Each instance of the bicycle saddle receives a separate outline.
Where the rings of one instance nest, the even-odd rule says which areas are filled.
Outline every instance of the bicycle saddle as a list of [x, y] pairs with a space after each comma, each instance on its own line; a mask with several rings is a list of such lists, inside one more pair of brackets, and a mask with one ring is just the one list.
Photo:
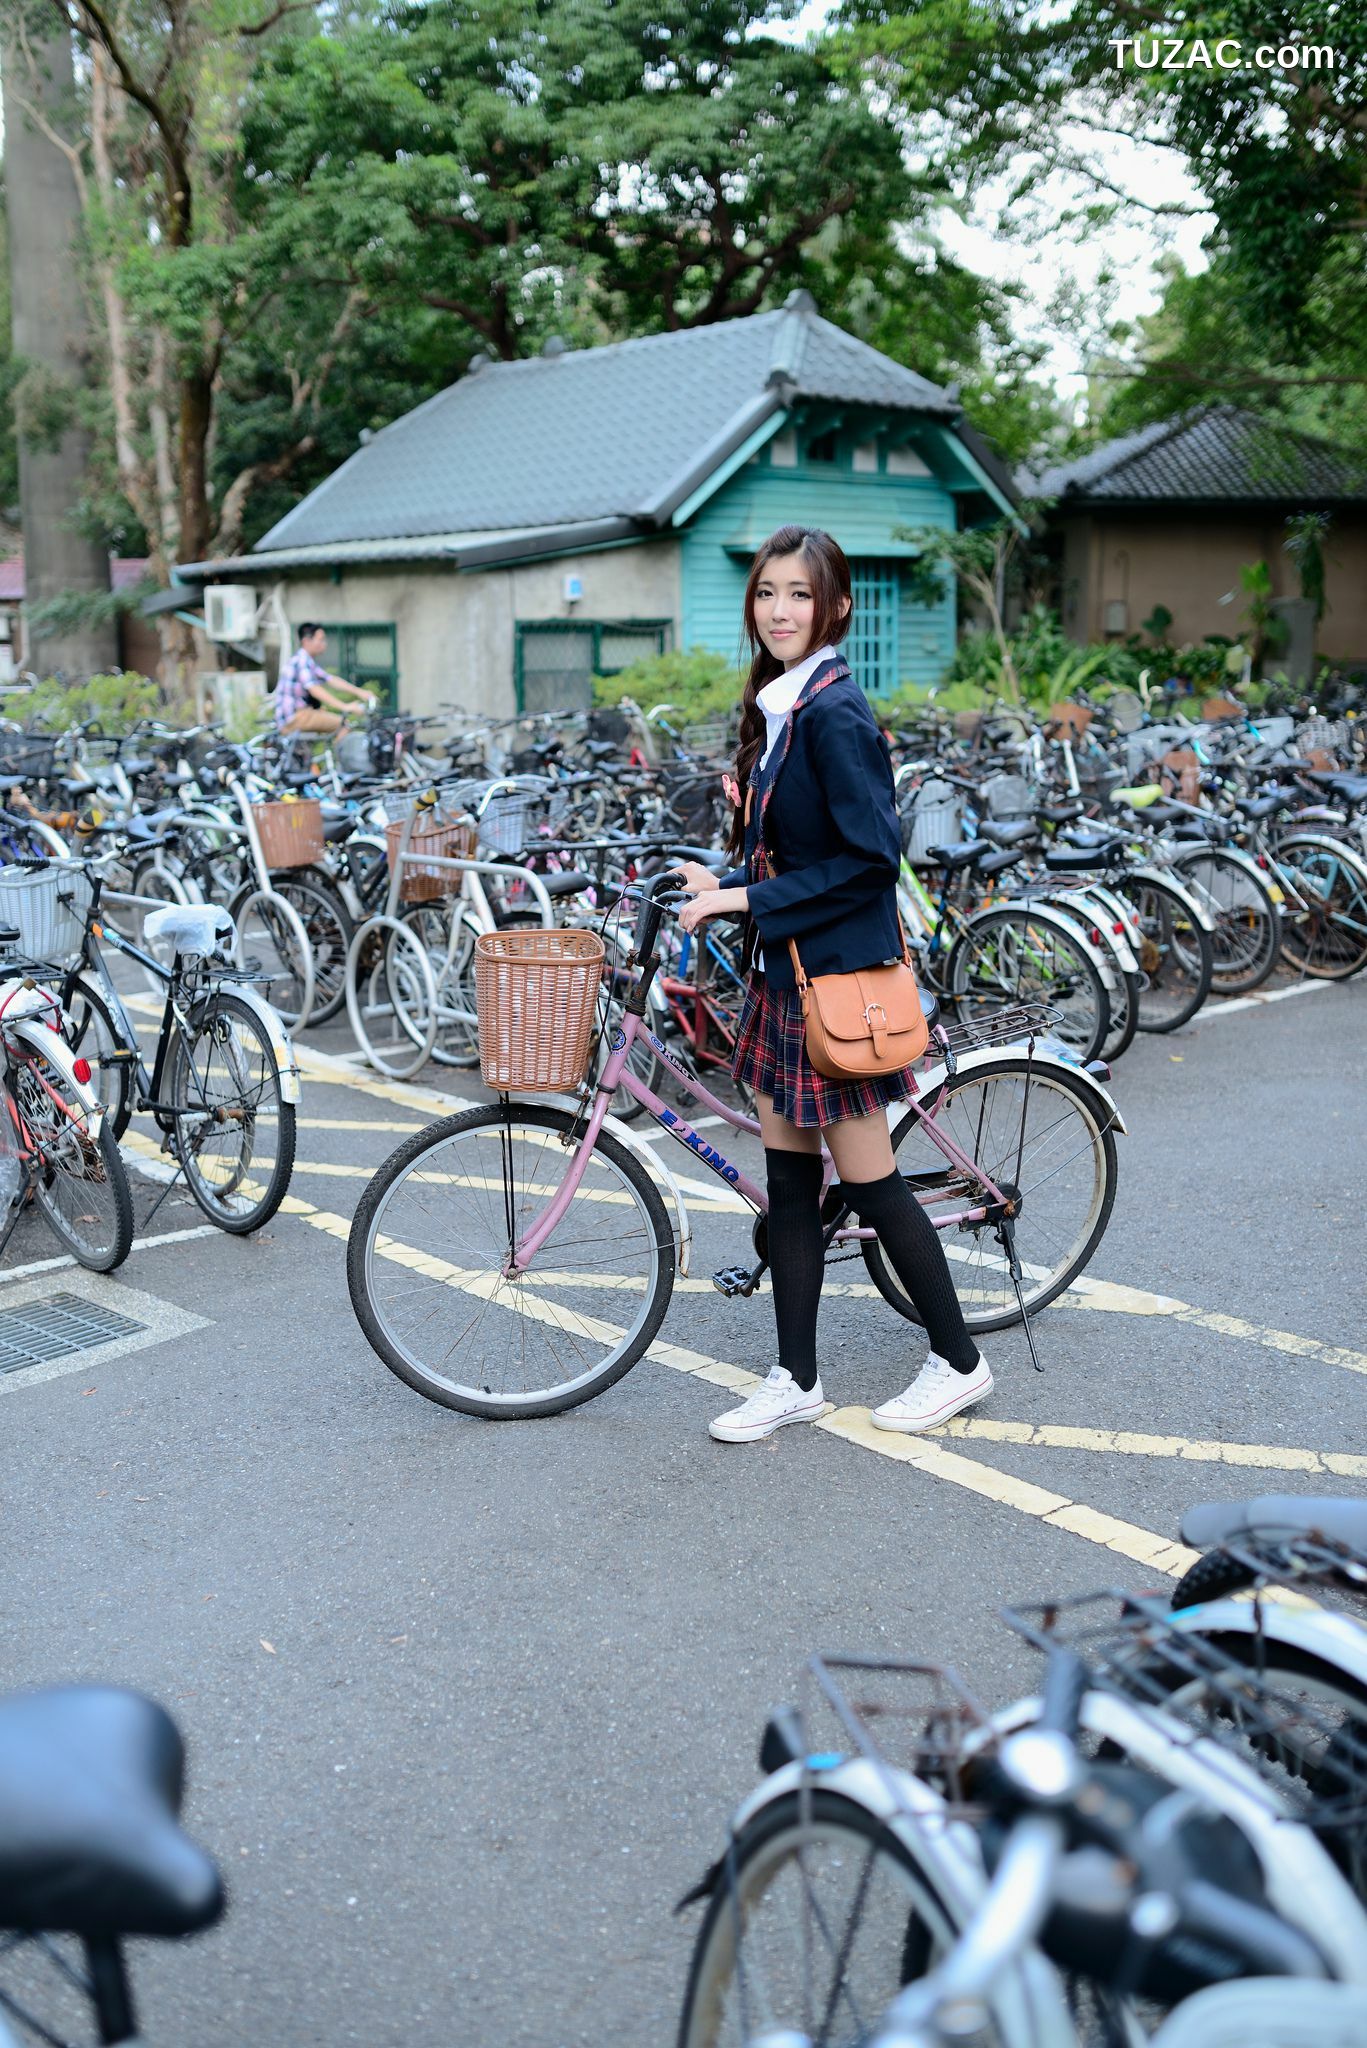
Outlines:
[[1257, 797], [1242, 797], [1236, 799], [1235, 807], [1248, 819], [1255, 820], [1265, 818], [1280, 810], [1286, 809], [1297, 801], [1295, 793], [1274, 788]]
[[978, 828], [979, 836], [999, 847], [1017, 847], [1037, 836], [1037, 826], [1029, 819], [1006, 822], [983, 821]]
[[991, 877], [1019, 863], [1025, 855], [1026, 848], [1008, 846], [985, 854], [978, 864], [977, 872], [982, 876]]
[[545, 874], [541, 878], [549, 896], [553, 899], [575, 895], [593, 886], [592, 876], [580, 871], [568, 870], [562, 872]]
[[986, 843], [982, 841], [966, 841], [954, 846], [936, 846], [928, 849], [928, 858], [946, 870], [957, 871], [974, 865], [987, 853]]
[[1180, 1531], [1183, 1542], [1204, 1551], [1240, 1537], [1317, 1535], [1367, 1553], [1367, 1500], [1271, 1494], [1236, 1502], [1205, 1503], [1190, 1508], [1182, 1515]]
[[207, 1928], [219, 1917], [224, 1903], [221, 1879], [211, 1858], [183, 1834], [176, 1820], [183, 1789], [183, 1745], [175, 1724], [163, 1709], [136, 1693], [116, 1689], [72, 1686], [29, 1693], [0, 1701], [0, 1926], [27, 1932], [65, 1932], [87, 1937], [182, 1936]]
[[326, 843], [335, 843], [346, 840], [355, 829], [357, 822], [354, 812], [347, 811], [339, 815], [323, 817], [323, 835]]
[[1082, 873], [1123, 863], [1126, 857], [1123, 842], [1106, 842], [1082, 847], [1056, 845], [1045, 854], [1044, 865], [1047, 871], [1057, 873]]

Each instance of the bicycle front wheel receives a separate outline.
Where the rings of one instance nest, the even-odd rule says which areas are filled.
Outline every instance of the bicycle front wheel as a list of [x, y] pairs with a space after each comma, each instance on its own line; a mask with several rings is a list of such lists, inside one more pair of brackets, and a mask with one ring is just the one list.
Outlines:
[[[940, 1960], [961, 1931], [961, 1920], [928, 1855], [916, 1852], [862, 1805], [821, 1787], [782, 1794], [759, 1809], [734, 1840], [719, 1871], [693, 1953], [678, 2039], [679, 2048], [744, 2048], [758, 2041], [823, 2043], [826, 2048], [855, 2048], [872, 2040], [894, 1996]], [[1006, 2038], [994, 2019], [973, 2039], [985, 2048]]]
[[292, 1177], [296, 1138], [296, 1106], [285, 1101], [273, 1046], [261, 1020], [252, 1006], [226, 991], [214, 991], [192, 1015], [188, 1031], [176, 1033], [165, 1083], [166, 1098], [175, 1115], [174, 1144], [191, 1193], [209, 1220], [228, 1233], [244, 1235], [262, 1227], [277, 1211]]
[[[1031, 1062], [1023, 1055], [1006, 1054], [954, 1076], [929, 1102], [912, 1108], [892, 1134], [897, 1169], [924, 1198], [929, 1215], [976, 1206], [987, 1199], [979, 1175], [1017, 1191], [1016, 1247], [1022, 1268], [1022, 1296], [1030, 1314], [1054, 1300], [1087, 1265], [1107, 1226], [1115, 1201], [1118, 1167], [1111, 1113], [1102, 1094], [1064, 1070]], [[991, 1224], [966, 1224], [940, 1232], [968, 1329], [983, 1332], [1008, 1327], [1021, 1320], [1006, 1254]], [[886, 1300], [911, 1321], [920, 1320], [877, 1240], [862, 1240], [862, 1251], [871, 1276]], [[980, 1171], [970, 1176], [950, 1162], [928, 1134], [927, 1115]]]
[[619, 1141], [601, 1132], [567, 1212], [527, 1271], [508, 1274], [511, 1251], [552, 1199], [574, 1160], [564, 1141], [575, 1121], [565, 1111], [519, 1104], [476, 1109], [429, 1126], [401, 1144], [371, 1180], [355, 1213], [348, 1245], [348, 1284], [355, 1313], [378, 1356], [406, 1384], [438, 1404], [485, 1418], [526, 1418], [553, 1415], [588, 1400], [620, 1380], [653, 1341], [669, 1304], [676, 1267], [673, 1235], [662, 1199], [644, 1167]]
[[1280, 947], [1280, 920], [1276, 903], [1256, 868], [1215, 847], [1199, 847], [1176, 856], [1175, 865], [1182, 881], [1195, 890], [1214, 922], [1212, 987], [1217, 994], [1231, 996], [1247, 994], [1259, 988], [1273, 971]]
[[38, 1153], [35, 1199], [54, 1233], [83, 1267], [106, 1273], [120, 1265], [128, 1255], [133, 1239], [133, 1204], [127, 1175], [110, 1122], [101, 1121], [98, 1139], [92, 1136], [83, 1106], [72, 1094], [65, 1074], [36, 1049], [27, 1044], [11, 1076], [18, 1108]]

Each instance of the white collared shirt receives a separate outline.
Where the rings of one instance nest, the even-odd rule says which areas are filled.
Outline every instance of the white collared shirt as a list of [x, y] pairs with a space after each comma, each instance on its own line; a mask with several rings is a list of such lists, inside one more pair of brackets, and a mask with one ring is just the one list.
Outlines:
[[[783, 731], [787, 719], [803, 688], [819, 666], [838, 655], [836, 648], [828, 644], [812, 653], [761, 688], [755, 701], [764, 715], [766, 726], [766, 742], [758, 766], [763, 767], [770, 757]], [[764, 954], [761, 948], [756, 954], [755, 967], [758, 972], [764, 972]]]
[[807, 681], [823, 663], [838, 656], [836, 648], [828, 644], [808, 655], [801, 661], [762, 687], [757, 694], [756, 702], [766, 721], [766, 742], [758, 766], [765, 766], [783, 730], [787, 718]]

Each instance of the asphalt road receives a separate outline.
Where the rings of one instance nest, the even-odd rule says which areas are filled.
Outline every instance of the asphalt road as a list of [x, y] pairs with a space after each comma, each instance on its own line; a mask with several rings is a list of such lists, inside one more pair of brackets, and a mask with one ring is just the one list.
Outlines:
[[[308, 1075], [294, 1195], [314, 1213], [282, 1215], [254, 1242], [200, 1234], [139, 1247], [113, 1282], [22, 1269], [57, 1249], [34, 1222], [8, 1251], [0, 1303], [77, 1288], [145, 1325], [134, 1347], [44, 1377], [2, 1375], [5, 1684], [90, 1678], [141, 1686], [172, 1707], [190, 1742], [189, 1824], [226, 1868], [232, 1908], [219, 1931], [180, 1950], [136, 1954], [148, 2040], [220, 2048], [251, 2043], [655, 2044], [671, 2040], [695, 1918], [671, 1910], [721, 1848], [727, 1815], [754, 1781], [756, 1737], [813, 1648], [863, 1648], [950, 1660], [990, 1702], [1029, 1688], [1033, 1658], [994, 1616], [1004, 1599], [1161, 1580], [1185, 1503], [1267, 1490], [1360, 1491], [1367, 1472], [1367, 1340], [1362, 1259], [1367, 991], [1354, 985], [1206, 1018], [1175, 1038], [1141, 1039], [1116, 1072], [1127, 1123], [1118, 1209], [1092, 1270], [1108, 1286], [1039, 1320], [1043, 1375], [1032, 1373], [1019, 1332], [990, 1340], [997, 1391], [962, 1434], [926, 1440], [913, 1464], [828, 1429], [791, 1429], [757, 1447], [716, 1446], [705, 1423], [733, 1397], [705, 1379], [648, 1359], [599, 1402], [546, 1423], [480, 1424], [426, 1404], [382, 1369], [351, 1319], [336, 1219], [349, 1217], [369, 1170], [425, 1115], [413, 1090], [377, 1090], [354, 1068]], [[664, 1336], [708, 1358], [763, 1373], [773, 1353], [768, 1299], [726, 1303], [704, 1281], [748, 1242], [742, 1218], [698, 1208], [693, 1287], [676, 1292]], [[903, 1323], [859, 1292], [826, 1298], [820, 1327], [826, 1391], [847, 1413], [897, 1390], [920, 1360]], [[197, 1231], [199, 1212], [173, 1194], [145, 1235]], [[161, 1187], [139, 1181], [143, 1218]]]

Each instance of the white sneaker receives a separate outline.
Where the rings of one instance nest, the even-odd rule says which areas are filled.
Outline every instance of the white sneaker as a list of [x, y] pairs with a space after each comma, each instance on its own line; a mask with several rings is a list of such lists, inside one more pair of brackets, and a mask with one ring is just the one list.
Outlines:
[[941, 1424], [960, 1411], [979, 1402], [991, 1392], [994, 1384], [989, 1367], [982, 1357], [971, 1373], [959, 1373], [937, 1354], [931, 1353], [914, 1382], [900, 1395], [872, 1410], [871, 1419], [876, 1428], [910, 1434], [920, 1433]]
[[785, 1424], [815, 1420], [821, 1413], [825, 1404], [819, 1379], [811, 1389], [800, 1388], [786, 1369], [775, 1365], [761, 1386], [740, 1405], [713, 1420], [709, 1426], [711, 1436], [718, 1441], [738, 1443], [766, 1438]]

